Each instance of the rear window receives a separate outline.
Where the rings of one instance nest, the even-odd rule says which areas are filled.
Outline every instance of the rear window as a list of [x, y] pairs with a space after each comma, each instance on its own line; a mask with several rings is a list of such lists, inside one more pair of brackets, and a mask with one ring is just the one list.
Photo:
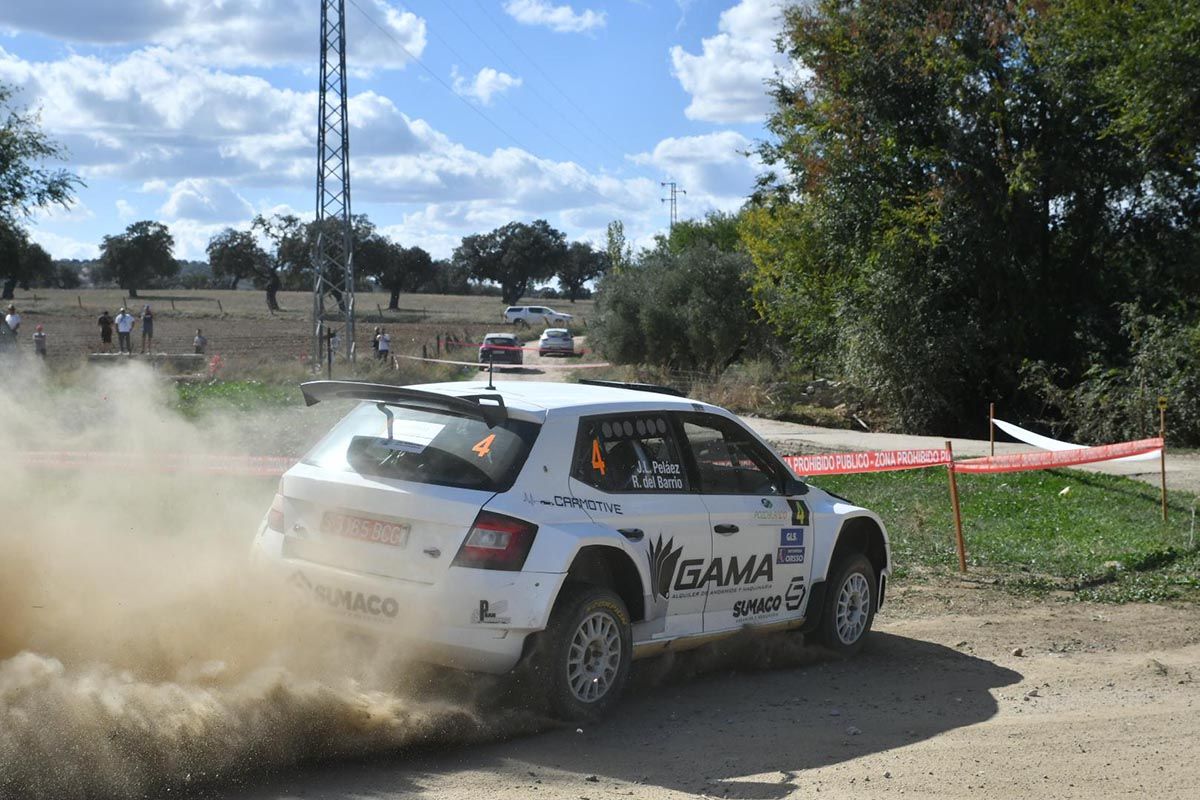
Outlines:
[[489, 336], [484, 338], [484, 343], [505, 346], [515, 346], [516, 342], [515, 338], [502, 336]]
[[504, 491], [510, 488], [522, 468], [540, 429], [537, 423], [510, 419], [493, 428], [477, 418], [460, 417], [436, 411], [385, 405], [392, 415], [390, 438], [387, 417], [377, 404], [365, 402], [344, 418], [302, 459], [303, 463], [330, 470], [419, 483], [489, 491]]

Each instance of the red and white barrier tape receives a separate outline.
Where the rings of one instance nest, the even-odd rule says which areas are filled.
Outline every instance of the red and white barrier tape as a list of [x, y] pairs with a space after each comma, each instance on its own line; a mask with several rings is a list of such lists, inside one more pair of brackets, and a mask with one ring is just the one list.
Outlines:
[[1148, 439], [1070, 450], [1021, 453], [972, 459], [956, 462], [955, 470], [962, 473], [999, 473], [1073, 466], [1119, 459], [1162, 449], [1165, 444], [1161, 438]]
[[[1162, 438], [1147, 439], [1064, 451], [1043, 451], [978, 458], [954, 462], [955, 472], [981, 474], [1036, 470], [1103, 462], [1156, 451], [1164, 447]], [[919, 449], [914, 450], [848, 452], [784, 457], [785, 463], [799, 476], [846, 474], [903, 470], [949, 465], [951, 461], [950, 451], [943, 449]]]
[[280, 476], [296, 462], [295, 458], [276, 456], [210, 455], [189, 455], [155, 452], [140, 453], [95, 451], [16, 451], [16, 458], [27, 466], [70, 469], [101, 468], [140, 469], [171, 473], [186, 472], [248, 476]]
[[808, 476], [858, 473], [915, 469], [948, 464], [951, 460], [950, 451], [943, 449], [917, 449], [907, 450], [850, 452], [792, 456], [786, 456], [782, 459], [797, 475]]

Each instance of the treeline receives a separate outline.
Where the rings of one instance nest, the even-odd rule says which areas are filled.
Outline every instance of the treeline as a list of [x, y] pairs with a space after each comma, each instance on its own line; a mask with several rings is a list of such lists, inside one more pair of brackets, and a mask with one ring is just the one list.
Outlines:
[[[282, 290], [311, 290], [314, 278], [313, 258], [320, 226], [289, 214], [256, 217], [246, 229], [227, 228], [207, 244], [207, 263], [175, 259], [175, 243], [167, 225], [156, 221], [139, 221], [128, 226], [123, 233], [104, 237], [99, 259], [88, 261], [54, 260], [18, 226], [0, 223], [0, 276], [7, 299], [18, 285], [25, 289], [115, 285], [134, 297], [145, 288], [239, 288], [245, 281], [264, 291], [269, 309], [278, 310], [277, 293]], [[510, 304], [532, 292], [544, 297], [562, 297], [571, 301], [592, 295], [588, 284], [609, 269], [609, 255], [585, 242], [568, 242], [565, 235], [542, 220], [509, 223], [490, 232], [465, 237], [450, 259], [435, 259], [419, 246], [405, 246], [380, 233], [365, 215], [355, 215], [352, 221], [356, 290], [388, 292], [390, 309], [396, 309], [402, 293], [493, 294]], [[327, 224], [328, 235], [338, 235], [334, 223]]]

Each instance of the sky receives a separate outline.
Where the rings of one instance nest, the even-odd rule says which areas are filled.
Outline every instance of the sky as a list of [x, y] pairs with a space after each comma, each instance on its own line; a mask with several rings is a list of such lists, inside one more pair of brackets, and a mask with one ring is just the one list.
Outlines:
[[[766, 81], [788, 65], [777, 51], [779, 0], [346, 0], [352, 205], [396, 241], [448, 258], [463, 237], [518, 220], [546, 219], [572, 239], [603, 245], [607, 223], [620, 218], [631, 243], [644, 247], [669, 224], [663, 181], [678, 182], [680, 219], [741, 207], [763, 165], [749, 151], [767, 135], [763, 123], [771, 108]], [[102, 238], [140, 219], [157, 219], [169, 225], [179, 258], [202, 259], [208, 239], [226, 227], [245, 228], [256, 213], [288, 212], [312, 219], [315, 200], [320, 1], [316, 0], [6, 0], [0, 4], [0, 81], [16, 88], [16, 102], [40, 114], [41, 124], [69, 153], [65, 166], [86, 181], [71, 208], [39, 212], [29, 222], [30, 236], [57, 258], [94, 258]]]

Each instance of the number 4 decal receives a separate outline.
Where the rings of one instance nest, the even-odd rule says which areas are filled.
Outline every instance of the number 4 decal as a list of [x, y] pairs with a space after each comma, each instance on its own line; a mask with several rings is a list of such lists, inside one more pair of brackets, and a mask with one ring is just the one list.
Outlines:
[[481, 458], [488, 456], [495, 438], [495, 433], [489, 435], [480, 441], [471, 448], [473, 452], [476, 452], [478, 457]]
[[593, 439], [592, 460], [591, 462], [593, 469], [599, 471], [601, 475], [606, 475], [606, 466], [598, 439]]

